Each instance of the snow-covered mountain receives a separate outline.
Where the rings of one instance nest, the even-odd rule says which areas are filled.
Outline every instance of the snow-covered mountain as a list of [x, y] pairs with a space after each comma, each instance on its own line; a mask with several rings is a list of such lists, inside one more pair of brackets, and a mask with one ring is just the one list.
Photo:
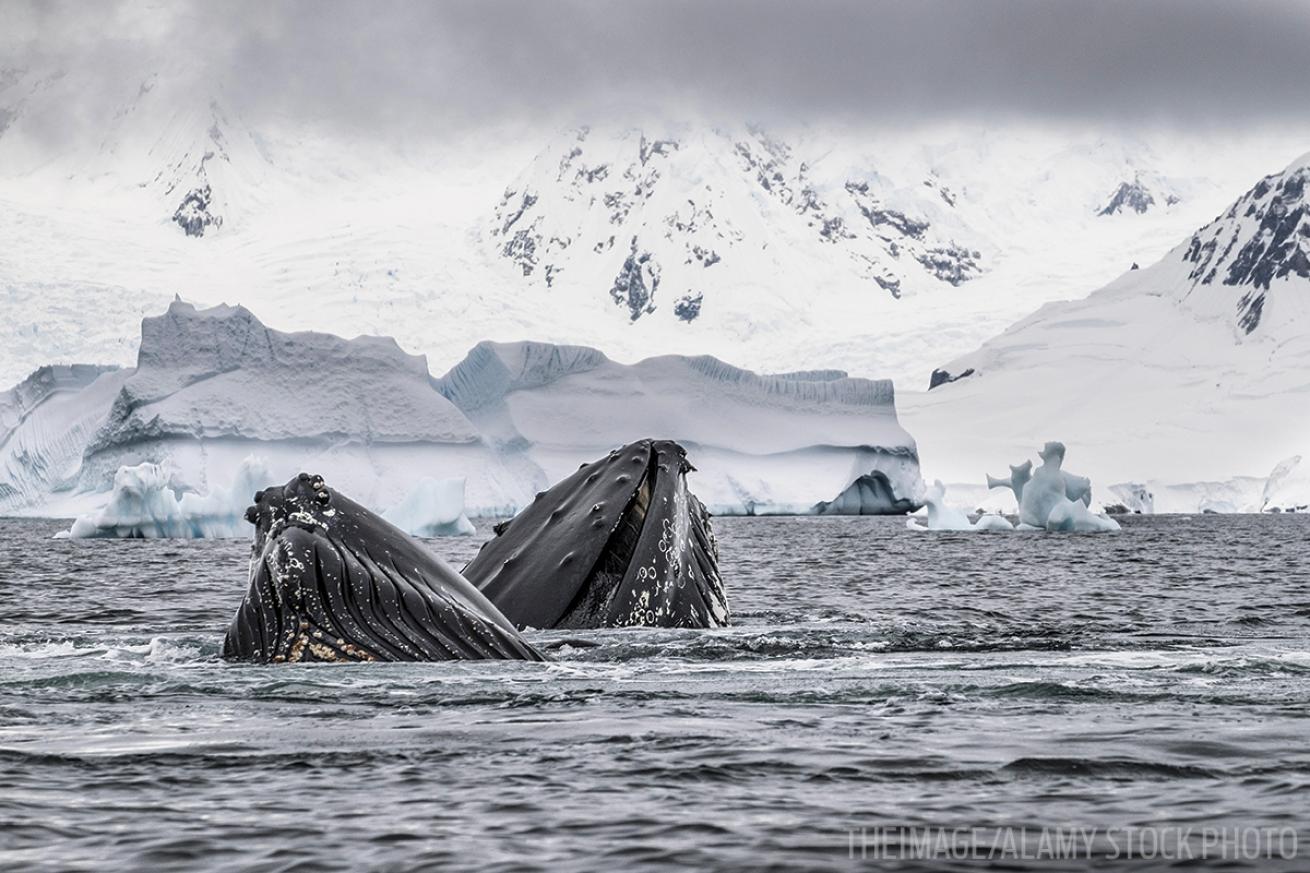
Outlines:
[[51, 130], [60, 125], [49, 116], [92, 87], [84, 74], [13, 69], [0, 70], [0, 175], [10, 187], [33, 181], [61, 196], [118, 197], [149, 204], [154, 224], [169, 224], [176, 231], [198, 238], [238, 219], [260, 203], [260, 191], [278, 175], [265, 146], [225, 99], [221, 87], [199, 90], [174, 84], [174, 78], [143, 67], [134, 87], [109, 92], [105, 103], [67, 140]]
[[[813, 164], [796, 148], [756, 127], [728, 130], [684, 127], [654, 132], [639, 128], [606, 133], [583, 127], [540, 153], [504, 193], [491, 226], [492, 245], [530, 281], [545, 289], [566, 285], [606, 293], [631, 321], [647, 318], [692, 321], [719, 308], [730, 308], [730, 316], [748, 315], [768, 277], [795, 271], [797, 260], [835, 261], [872, 295], [898, 297], [910, 290], [931, 292], [938, 285], [960, 286], [984, 271], [978, 236], [955, 212], [956, 195], [932, 176], [902, 188], [871, 169], [834, 178], [831, 167]], [[739, 286], [754, 286], [739, 300], [732, 299]]]
[[[135, 325], [179, 294], [198, 304], [242, 303], [290, 329], [389, 335], [445, 369], [477, 341], [535, 339], [593, 346], [624, 362], [664, 353], [717, 355], [763, 372], [831, 367], [925, 387], [933, 364], [965, 352], [1045, 301], [1082, 296], [1137, 260], [1143, 263], [1227, 203], [1235, 186], [1285, 145], [1261, 131], [1218, 140], [1145, 133], [1121, 136], [1013, 124], [913, 129], [836, 127], [783, 129], [641, 119], [636, 124], [554, 132], [530, 126], [477, 128], [441, 138], [380, 142], [264, 112], [253, 113], [222, 84], [141, 59], [137, 67], [102, 82], [89, 70], [10, 70], [0, 77], [0, 303], [0, 384], [12, 384], [46, 362], [93, 361], [128, 366], [135, 356]], [[56, 109], [86, 92], [99, 97], [71, 133]]]
[[[897, 421], [891, 384], [824, 372], [760, 376], [709, 357], [660, 357], [629, 365], [615, 363], [594, 349], [537, 343], [481, 344], [443, 378], [432, 379], [424, 357], [406, 354], [392, 339], [366, 336], [348, 340], [321, 333], [284, 333], [266, 327], [246, 308], [223, 306], [203, 310], [175, 301], [164, 315], [144, 319], [136, 368], [46, 367], [0, 397], [0, 512], [85, 514], [105, 503], [120, 467], [160, 464], [177, 490], [213, 495], [249, 473], [251, 455], [278, 482], [304, 470], [316, 472], [378, 511], [394, 509], [434, 480], [464, 479], [471, 512], [510, 512], [585, 462], [645, 435], [680, 440], [699, 467], [694, 486], [706, 505], [719, 512], [819, 511], [892, 512], [916, 505], [922, 489], [915, 443]], [[830, 505], [857, 481], [856, 497]]]
[[[1264, 509], [1270, 477], [1284, 481], [1296, 458], [1310, 453], [1310, 154], [1278, 173], [1265, 177], [1216, 218], [1146, 269], [1132, 270], [1084, 300], [1049, 304], [971, 353], [943, 365], [933, 377], [938, 386], [923, 397], [911, 398], [904, 415], [920, 439], [932, 475], [957, 481], [978, 480], [985, 471], [1018, 461], [1047, 439], [1063, 439], [1100, 487], [1135, 480], [1147, 492], [1174, 489], [1174, 509], [1190, 494], [1198, 507]], [[1105, 501], [1124, 500], [1131, 488], [1098, 495]]]

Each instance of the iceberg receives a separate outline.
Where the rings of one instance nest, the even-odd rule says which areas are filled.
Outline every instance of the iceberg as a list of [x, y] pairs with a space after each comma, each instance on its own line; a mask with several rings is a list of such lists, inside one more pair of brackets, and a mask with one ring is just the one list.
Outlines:
[[[1032, 461], [1024, 461], [1021, 465], [1010, 465], [1011, 475], [1000, 479], [987, 474], [986, 479], [988, 489], [1007, 488], [1015, 495], [1016, 505], [1021, 503], [1025, 486], [1032, 478]], [[1092, 488], [1090, 478], [1062, 471], [1065, 495], [1069, 500], [1082, 503], [1086, 506], [1090, 506]]]
[[[1011, 474], [1004, 478], [986, 476], [988, 490], [1008, 487], [1018, 500], [1019, 522], [1017, 529], [1027, 531], [1044, 530], [1055, 532], [1105, 532], [1121, 530], [1119, 524], [1106, 516], [1094, 513], [1089, 509], [1091, 486], [1090, 479], [1062, 470], [1066, 448], [1061, 442], [1047, 442], [1039, 454], [1043, 462], [1035, 471], [1030, 460], [1010, 467]], [[910, 528], [918, 530], [940, 530], [971, 531], [1016, 529], [1003, 515], [984, 513], [973, 523], [963, 511], [945, 505], [945, 487], [939, 479], [928, 489], [925, 500], [929, 522], [926, 527], [910, 522]]]
[[143, 319], [136, 368], [112, 371], [84, 368], [74, 373], [38, 374], [27, 381], [53, 385], [41, 391], [15, 389], [0, 397], [0, 407], [20, 408], [16, 396], [24, 397], [21, 415], [1, 411], [0, 450], [0, 513], [91, 516], [103, 508], [121, 468], [155, 463], [190, 492], [203, 493], [236, 480], [245, 457], [256, 453], [281, 480], [304, 468], [322, 472], [375, 509], [398, 505], [421, 475], [439, 479], [466, 475], [478, 504], [498, 512], [526, 503], [534, 493], [516, 472], [508, 470], [471, 422], [436, 389], [424, 357], [407, 354], [390, 338], [365, 336], [348, 339], [312, 332], [286, 333], [268, 328], [245, 308], [225, 306], [200, 309], [177, 299], [163, 315]]
[[439, 389], [496, 448], [507, 468], [519, 471], [539, 491], [596, 456], [649, 435], [680, 442], [698, 471], [692, 474], [693, 488], [715, 514], [815, 513], [842, 514], [905, 513], [921, 504], [922, 482], [916, 443], [897, 420], [892, 382], [849, 377], [842, 371], [814, 371], [761, 375], [707, 356], [660, 356], [628, 364], [616, 363], [595, 349], [533, 342], [482, 342], [436, 383]]
[[425, 476], [419, 480], [411, 491], [395, 506], [383, 515], [384, 519], [413, 536], [426, 537], [469, 535], [475, 533], [475, 528], [465, 513], [465, 480], [461, 478], [436, 479]]
[[[1095, 527], [1089, 518], [1100, 518], [1090, 513], [1091, 484], [1090, 479], [1072, 474], [1062, 469], [1066, 448], [1062, 442], [1047, 442], [1039, 454], [1043, 462], [1033, 473], [1031, 479], [1023, 488], [1019, 506], [1020, 523], [1033, 529], [1073, 530], [1076, 523], [1079, 530]], [[1047, 522], [1058, 507], [1061, 526], [1053, 528]], [[1110, 523], [1114, 527], [1100, 526], [1098, 530], [1118, 530], [1119, 526], [1110, 519], [1100, 519]], [[1066, 508], [1065, 503], [1081, 505], [1083, 512], [1078, 513]]]
[[1055, 532], [1113, 532], [1121, 529], [1120, 525], [1111, 518], [1093, 513], [1081, 502], [1064, 498], [1057, 500], [1046, 519], [1045, 530]]
[[[696, 468], [692, 483], [710, 510], [721, 514], [808, 513], [845, 514], [905, 513], [920, 506], [923, 487], [916, 444], [897, 419], [893, 384], [826, 370], [761, 375], [709, 357], [663, 356], [624, 365], [591, 348], [532, 342], [481, 343], [443, 377], [433, 378], [423, 357], [406, 353], [391, 338], [368, 336], [347, 339], [315, 332], [284, 333], [267, 327], [243, 306], [201, 309], [176, 299], [164, 314], [144, 319], [136, 368], [122, 370], [49, 368], [0, 398], [0, 512], [94, 517], [115, 490], [120, 469], [152, 464], [168, 472], [123, 483], [144, 494], [163, 476], [185, 492], [206, 493], [240, 475], [243, 458], [256, 453], [278, 480], [309, 469], [329, 478], [373, 510], [393, 509], [421, 529], [429, 512], [445, 518], [449, 494], [436, 484], [428, 494], [413, 494], [418, 480], [464, 479], [464, 514], [509, 515], [528, 505], [537, 493], [601, 454], [649, 435], [681, 442]], [[141, 506], [152, 510], [169, 519], [167, 505]]]
[[1043, 462], [1033, 473], [1031, 478], [1023, 488], [1019, 506], [1019, 520], [1022, 529], [1043, 529], [1054, 531], [1102, 532], [1119, 530], [1120, 526], [1111, 519], [1091, 513], [1088, 507], [1090, 500], [1091, 484], [1089, 479], [1071, 474], [1062, 469], [1066, 449], [1063, 443], [1052, 441], [1045, 444], [1039, 454]]
[[987, 474], [986, 479], [988, 489], [1009, 488], [1014, 495], [1017, 504], [1022, 501], [1023, 490], [1028, 481], [1032, 478], [1032, 462], [1028, 460], [1017, 466], [1010, 466], [1011, 474], [1006, 478], [997, 478]]
[[113, 489], [103, 510], [76, 518], [66, 537], [77, 538], [244, 538], [249, 532], [244, 514], [255, 493], [272, 481], [265, 464], [257, 458], [246, 458], [230, 488], [216, 488], [204, 495], [193, 492], [178, 493], [184, 486], [178, 482], [174, 471], [164, 465], [149, 463], [121, 467], [115, 475]]
[[1013, 530], [1013, 526], [1004, 516], [993, 514], [982, 514], [975, 523], [963, 512], [945, 504], [945, 485], [938, 479], [925, 492], [924, 502], [927, 513], [927, 527], [917, 524], [914, 519], [910, 519], [907, 524], [910, 529], [920, 531], [1004, 531]]

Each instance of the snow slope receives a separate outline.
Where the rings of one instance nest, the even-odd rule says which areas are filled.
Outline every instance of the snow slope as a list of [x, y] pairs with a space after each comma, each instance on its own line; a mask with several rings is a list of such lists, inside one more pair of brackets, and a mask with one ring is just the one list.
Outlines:
[[[763, 373], [831, 367], [924, 387], [935, 363], [963, 353], [1046, 301], [1079, 297], [1162, 248], [1221, 208], [1237, 183], [1287, 146], [1264, 130], [1191, 138], [1145, 132], [1107, 138], [1096, 132], [1018, 125], [902, 129], [843, 127], [782, 130], [644, 119], [636, 127], [593, 127], [587, 132], [502, 127], [472, 130], [439, 141], [363, 142], [305, 123], [265, 117], [253, 128], [220, 80], [203, 82], [143, 58], [137, 67], [102, 83], [87, 69], [7, 71], [0, 81], [0, 252], [0, 333], [0, 385], [15, 382], [40, 365], [87, 360], [130, 365], [138, 321], [180, 293], [198, 305], [241, 303], [288, 329], [393, 336], [444, 370], [479, 340], [541, 339], [560, 344], [587, 344], [624, 363], [660, 354], [715, 354]], [[89, 88], [106, 97], [75, 137], [46, 137], [53, 108]]]
[[696, 486], [706, 503], [723, 511], [812, 511], [862, 477], [880, 481], [885, 489], [846, 511], [892, 511], [917, 501], [920, 486], [914, 442], [897, 422], [891, 385], [826, 371], [762, 377], [711, 358], [660, 357], [624, 366], [591, 349], [535, 343], [480, 344], [444, 378], [432, 379], [424, 357], [407, 354], [390, 338], [364, 336], [349, 340], [321, 333], [285, 333], [268, 328], [243, 306], [202, 309], [176, 300], [163, 315], [143, 320], [137, 366], [129, 371], [84, 367], [45, 368], [0, 398], [0, 511], [87, 516], [89, 527], [135, 532], [150, 520], [184, 527], [198, 503], [186, 494], [211, 498], [249, 475], [250, 456], [256, 456], [274, 482], [304, 471], [319, 473], [361, 502], [422, 527], [437, 518], [462, 528], [449, 480], [466, 480], [468, 509], [478, 515], [511, 512], [582, 463], [643, 436], [679, 439], [702, 468]]
[[[1100, 490], [1113, 483], [1138, 482], [1172, 508], [1266, 509], [1263, 486], [1277, 466], [1291, 457], [1310, 454], [1310, 203], [1310, 154], [1280, 172], [1264, 178], [1223, 212], [1150, 267], [1130, 271], [1084, 300], [1049, 304], [969, 354], [941, 366], [940, 386], [903, 404], [903, 415], [919, 437], [928, 471], [944, 479], [965, 482], [1024, 457], [1051, 436], [1063, 437]], [[1099, 502], [1118, 502], [1129, 489], [1114, 494], [1098, 491]]]

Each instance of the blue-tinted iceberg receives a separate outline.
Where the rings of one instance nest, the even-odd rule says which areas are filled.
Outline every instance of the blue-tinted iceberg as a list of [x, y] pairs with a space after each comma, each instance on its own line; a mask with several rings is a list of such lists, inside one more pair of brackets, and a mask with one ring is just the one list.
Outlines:
[[1091, 513], [1087, 506], [1090, 499], [1091, 482], [1086, 478], [1067, 473], [1062, 468], [1066, 450], [1061, 442], [1048, 442], [1039, 453], [1043, 463], [1033, 471], [1031, 478], [1023, 488], [1019, 506], [1019, 519], [1021, 528], [1060, 531], [1099, 532], [1120, 530], [1119, 525], [1111, 519]]
[[1004, 478], [998, 478], [986, 475], [987, 486], [989, 489], [1002, 488], [1009, 488], [1015, 496], [1016, 504], [1021, 503], [1024, 486], [1032, 477], [1032, 462], [1028, 460], [1019, 465], [1010, 465], [1011, 475]]
[[1064, 498], [1058, 501], [1047, 517], [1045, 525], [1045, 530], [1059, 532], [1111, 532], [1121, 530], [1120, 525], [1109, 517], [1093, 513], [1082, 503]]
[[431, 477], [422, 477], [400, 503], [383, 514], [385, 519], [413, 536], [427, 537], [469, 535], [475, 533], [475, 528], [465, 513], [465, 480], [461, 478], [436, 479]]
[[907, 523], [911, 530], [958, 531], [964, 532], [1013, 530], [1013, 526], [1007, 519], [999, 515], [984, 514], [976, 522], [972, 522], [964, 512], [945, 504], [945, 485], [938, 479], [926, 491], [924, 504], [927, 512], [927, 523], [926, 527], [912, 519]]
[[[1010, 476], [1002, 478], [986, 476], [988, 489], [1009, 488], [1016, 497], [1019, 515], [1018, 530], [1042, 530], [1064, 532], [1105, 532], [1121, 530], [1119, 524], [1107, 516], [1094, 513], [1089, 509], [1091, 494], [1091, 479], [1062, 470], [1066, 447], [1060, 442], [1048, 442], [1039, 453], [1043, 463], [1034, 470], [1031, 460], [1010, 467]], [[1012, 530], [1016, 528], [1002, 515], [983, 514], [973, 523], [963, 511], [945, 505], [945, 486], [938, 480], [927, 492], [925, 503], [928, 513], [927, 527], [910, 522], [910, 528], [918, 530], [978, 531], [985, 530]]]
[[99, 511], [77, 518], [67, 535], [73, 538], [241, 538], [249, 535], [249, 527], [243, 516], [256, 491], [267, 486], [272, 480], [263, 461], [248, 457], [241, 465], [231, 487], [217, 487], [204, 495], [182, 489], [169, 466], [151, 463], [119, 467], [107, 504]]

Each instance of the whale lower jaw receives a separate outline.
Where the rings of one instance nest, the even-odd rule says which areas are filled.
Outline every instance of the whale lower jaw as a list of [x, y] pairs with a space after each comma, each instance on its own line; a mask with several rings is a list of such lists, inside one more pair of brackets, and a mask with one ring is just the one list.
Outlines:
[[479, 659], [543, 660], [541, 655], [521, 638], [495, 625], [456, 597], [447, 595], [417, 568], [407, 575], [383, 558], [344, 549], [323, 533], [290, 525], [268, 542], [252, 569], [251, 590], [228, 631], [223, 654], [225, 658], [268, 663], [416, 661]]

